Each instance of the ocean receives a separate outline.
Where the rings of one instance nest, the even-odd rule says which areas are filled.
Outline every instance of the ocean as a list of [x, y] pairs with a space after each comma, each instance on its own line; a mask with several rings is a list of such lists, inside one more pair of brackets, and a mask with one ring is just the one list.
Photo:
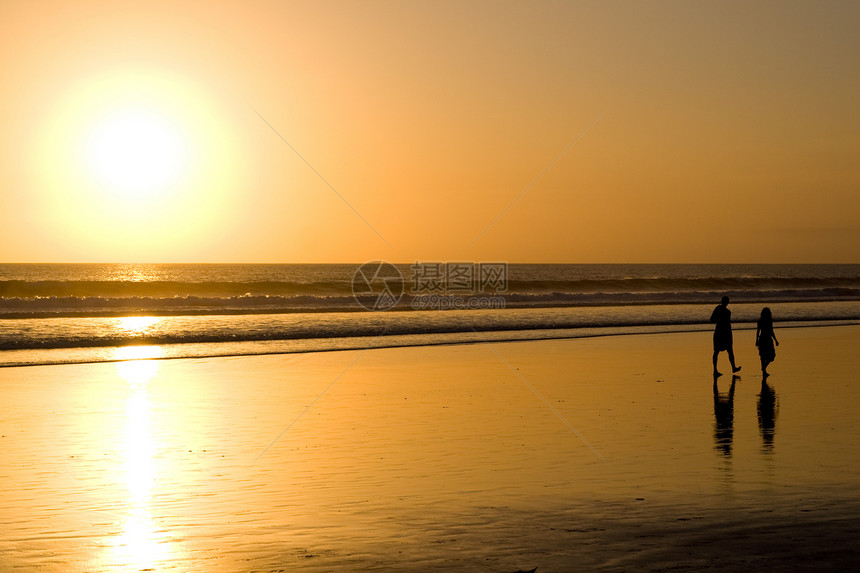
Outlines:
[[0, 366], [97, 362], [146, 358], [177, 358], [284, 353], [420, 345], [563, 338], [654, 332], [710, 330], [709, 314], [724, 294], [730, 295], [735, 330], [752, 328], [763, 306], [771, 306], [777, 328], [796, 325], [860, 323], [860, 265], [747, 265], [595, 264], [572, 265], [441, 262], [398, 264], [372, 262], [360, 264], [0, 264]]

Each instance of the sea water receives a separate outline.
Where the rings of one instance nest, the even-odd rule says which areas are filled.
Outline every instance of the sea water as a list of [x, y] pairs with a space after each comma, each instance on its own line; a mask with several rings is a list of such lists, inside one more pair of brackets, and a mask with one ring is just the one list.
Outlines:
[[391, 265], [377, 262], [362, 264], [0, 264], [0, 366], [108, 361], [112, 360], [237, 355], [494, 341], [584, 337], [588, 336], [710, 329], [709, 314], [725, 293], [730, 296], [736, 329], [751, 328], [763, 306], [770, 306], [778, 326], [860, 322], [860, 265], [570, 265], [440, 262]]

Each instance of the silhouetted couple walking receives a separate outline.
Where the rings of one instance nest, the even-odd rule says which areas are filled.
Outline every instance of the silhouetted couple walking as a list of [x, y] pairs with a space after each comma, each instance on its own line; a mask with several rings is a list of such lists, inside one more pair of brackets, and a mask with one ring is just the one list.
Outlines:
[[[733, 374], [739, 372], [742, 368], [736, 365], [733, 350], [733, 341], [731, 325], [731, 312], [728, 308], [729, 296], [723, 296], [720, 304], [714, 310], [710, 318], [710, 322], [716, 324], [713, 336], [713, 373], [715, 377], [722, 375], [717, 369], [718, 356], [721, 351], [727, 351]], [[769, 308], [765, 307], [762, 311], [757, 325], [755, 345], [758, 347], [761, 363], [762, 372], [764, 377], [768, 377], [767, 367], [775, 358], [775, 351], [774, 344], [779, 345], [773, 330], [772, 314]]]

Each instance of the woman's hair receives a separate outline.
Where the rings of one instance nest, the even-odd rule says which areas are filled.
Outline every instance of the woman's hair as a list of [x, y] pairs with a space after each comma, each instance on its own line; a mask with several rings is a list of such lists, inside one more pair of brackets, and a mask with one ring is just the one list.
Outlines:
[[760, 319], [760, 321], [765, 322], [772, 323], [772, 316], [771, 311], [769, 307], [764, 307], [761, 312]]

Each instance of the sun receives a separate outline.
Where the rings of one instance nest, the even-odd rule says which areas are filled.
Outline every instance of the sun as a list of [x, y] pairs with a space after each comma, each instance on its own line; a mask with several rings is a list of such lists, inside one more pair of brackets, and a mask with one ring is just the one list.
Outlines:
[[168, 70], [145, 68], [107, 70], [77, 78], [58, 92], [33, 130], [32, 141], [26, 148], [27, 169], [34, 174], [33, 206], [45, 215], [44, 231], [60, 247], [86, 259], [132, 261], [165, 260], [209, 250], [224, 229], [242, 209], [242, 190], [255, 183], [257, 159], [249, 153], [251, 143], [246, 134], [247, 108], [206, 82]]
[[181, 130], [169, 117], [155, 110], [139, 106], [131, 106], [112, 111], [94, 120], [85, 136], [83, 148], [83, 161], [91, 176], [109, 192], [135, 196], [157, 194], [178, 181], [188, 167], [188, 143]]

